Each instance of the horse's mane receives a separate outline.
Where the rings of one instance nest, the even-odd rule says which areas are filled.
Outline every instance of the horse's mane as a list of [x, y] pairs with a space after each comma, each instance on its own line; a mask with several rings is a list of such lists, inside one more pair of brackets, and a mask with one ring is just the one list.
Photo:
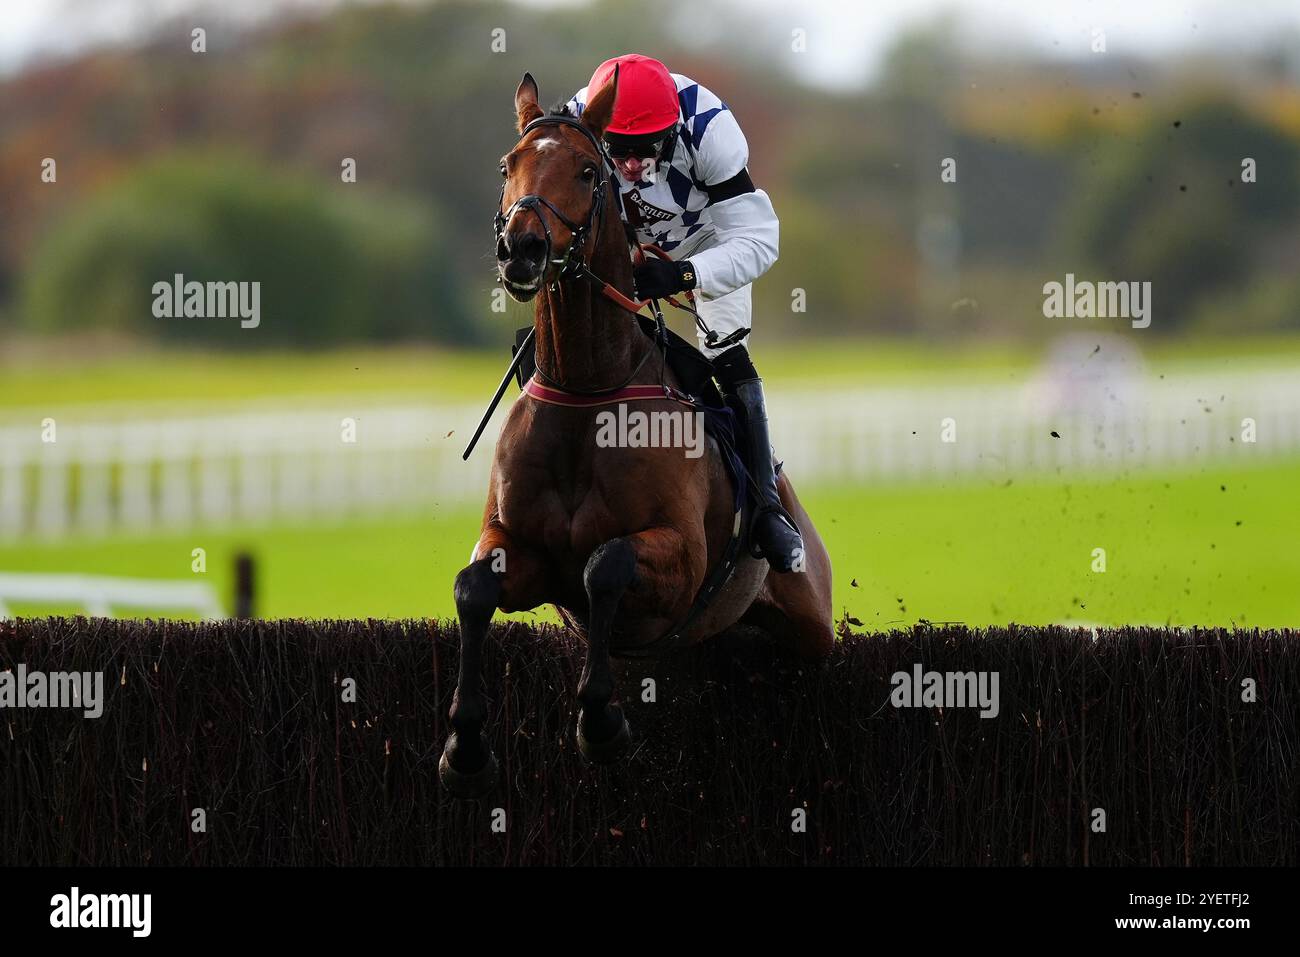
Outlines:
[[547, 115], [552, 116], [566, 116], [577, 117], [569, 108], [567, 100], [560, 100], [548, 110]]

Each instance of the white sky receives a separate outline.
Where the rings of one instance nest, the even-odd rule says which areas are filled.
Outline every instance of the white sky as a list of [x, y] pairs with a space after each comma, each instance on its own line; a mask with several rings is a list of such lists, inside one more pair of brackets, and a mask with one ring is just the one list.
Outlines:
[[[1060, 57], [1086, 55], [1093, 28], [1106, 30], [1108, 52], [1152, 57], [1196, 49], [1229, 54], [1289, 35], [1293, 48], [1300, 52], [1300, 0], [966, 0], [696, 0], [698, 24], [728, 22], [727, 33], [742, 42], [745, 31], [757, 28], [770, 38], [787, 37], [795, 26], [807, 30], [809, 54], [796, 60], [805, 79], [830, 86], [847, 86], [871, 79], [886, 49], [900, 31], [953, 9], [982, 50], [1013, 49]], [[0, 0], [0, 70], [9, 72], [34, 55], [80, 49], [104, 41], [129, 39], [160, 18], [210, 6], [202, 0]], [[220, 0], [219, 9], [237, 18], [255, 19], [269, 11], [322, 8], [367, 0]], [[514, 0], [532, 6], [582, 5], [582, 0]], [[740, 18], [711, 18], [706, 8], [742, 10]], [[644, 9], [653, 9], [653, 0], [646, 0]]]

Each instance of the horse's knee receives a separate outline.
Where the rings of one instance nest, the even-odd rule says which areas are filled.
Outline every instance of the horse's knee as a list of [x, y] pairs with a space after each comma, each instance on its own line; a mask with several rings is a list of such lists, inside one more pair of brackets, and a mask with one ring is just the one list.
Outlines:
[[631, 543], [624, 539], [615, 539], [599, 546], [591, 555], [584, 569], [584, 585], [590, 598], [620, 596], [636, 579], [637, 554]]
[[454, 586], [454, 597], [457, 610], [462, 619], [467, 617], [476, 618], [483, 615], [490, 616], [497, 606], [501, 591], [501, 581], [498, 573], [492, 570], [492, 558], [478, 559], [465, 568], [457, 575]]
[[836, 638], [833, 627], [829, 623], [818, 620], [800, 623], [799, 628], [802, 639], [797, 649], [802, 657], [812, 660], [820, 660], [829, 656], [834, 649]]

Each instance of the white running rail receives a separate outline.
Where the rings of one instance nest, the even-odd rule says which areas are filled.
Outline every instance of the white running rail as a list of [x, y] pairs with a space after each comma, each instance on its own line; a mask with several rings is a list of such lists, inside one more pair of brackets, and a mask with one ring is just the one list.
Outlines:
[[57, 574], [18, 574], [0, 573], [0, 618], [11, 618], [8, 602], [30, 602], [45, 605], [72, 605], [83, 607], [91, 617], [113, 617], [116, 608], [131, 608], [152, 611], [195, 611], [207, 619], [224, 618], [224, 612], [213, 588], [205, 583]]
[[[37, 411], [0, 413], [0, 543], [298, 520], [327, 521], [354, 515], [405, 514], [481, 504], [496, 435], [505, 413], [500, 409], [468, 464], [459, 456], [481, 412], [482, 404], [345, 406], [329, 397], [312, 406], [161, 418], [124, 407], [69, 408], [56, 416], [52, 443]], [[991, 476], [1119, 470], [1205, 461], [1233, 463], [1300, 453], [1300, 371], [1291, 366], [1228, 376], [1207, 373], [1070, 382], [1051, 374], [1034, 382], [839, 389], [804, 393], [769, 389], [774, 442], [800, 488], [832, 484], [940, 480], [963, 472]], [[355, 441], [350, 441], [345, 419], [355, 420]], [[1250, 442], [1245, 420], [1253, 422], [1256, 441]]]

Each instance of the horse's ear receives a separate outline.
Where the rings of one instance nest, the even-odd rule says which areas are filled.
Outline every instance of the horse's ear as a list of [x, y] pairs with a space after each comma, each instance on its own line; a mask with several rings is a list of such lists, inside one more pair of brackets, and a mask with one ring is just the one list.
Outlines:
[[581, 121], [598, 139], [602, 136], [612, 117], [618, 82], [618, 64], [615, 64], [614, 70], [605, 86], [593, 96], [589, 95], [589, 99], [581, 115]]
[[515, 94], [514, 101], [517, 119], [517, 129], [521, 134], [526, 124], [544, 114], [538, 102], [538, 89], [536, 81], [529, 72], [525, 72]]

